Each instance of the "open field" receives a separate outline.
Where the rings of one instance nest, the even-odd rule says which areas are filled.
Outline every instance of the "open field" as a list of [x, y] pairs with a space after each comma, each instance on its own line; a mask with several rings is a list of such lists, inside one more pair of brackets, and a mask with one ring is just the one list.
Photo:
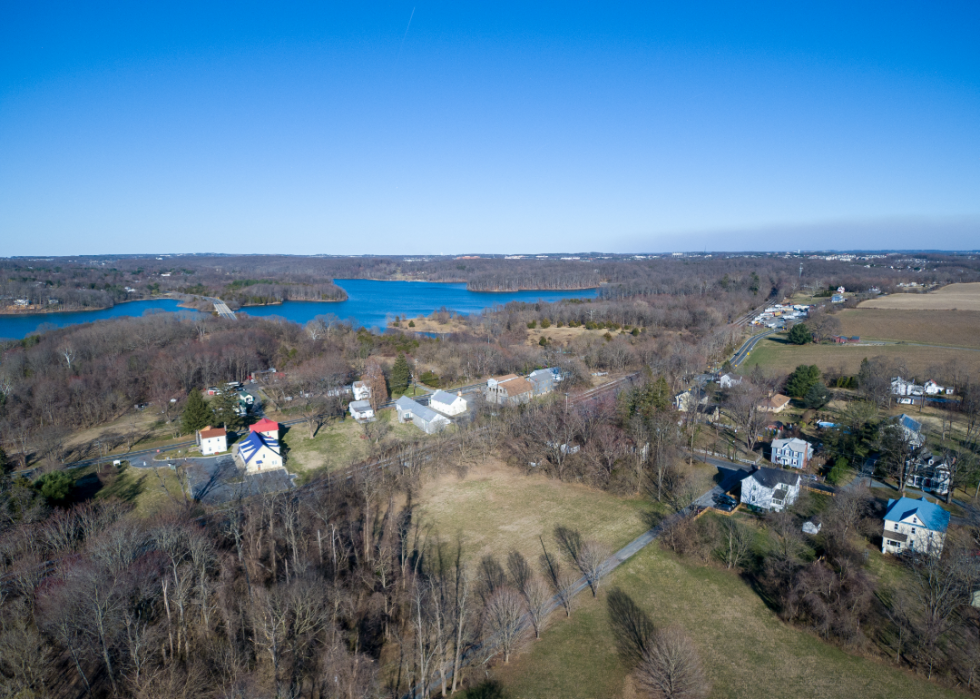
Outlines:
[[644, 515], [654, 511], [654, 505], [644, 498], [621, 498], [577, 484], [560, 482], [538, 474], [525, 476], [515, 468], [494, 460], [489, 460], [471, 470], [463, 480], [454, 474], [442, 476], [425, 485], [419, 497], [418, 520], [445, 540], [453, 542], [458, 532], [462, 533], [469, 559], [476, 560], [490, 553], [503, 557], [512, 549], [520, 550], [533, 564], [541, 553], [540, 535], [550, 548], [554, 547], [552, 532], [557, 524], [579, 529], [584, 537], [598, 539], [615, 551], [649, 528]]
[[911, 375], [924, 375], [932, 367], [940, 366], [953, 359], [974, 371], [980, 371], [980, 351], [903, 345], [861, 346], [835, 345], [806, 345], [800, 346], [789, 344], [783, 336], [778, 335], [761, 340], [743, 365], [747, 370], [756, 364], [788, 373], [801, 364], [814, 364], [823, 369], [843, 367], [846, 373], [853, 374], [857, 372], [863, 358], [882, 356], [904, 362]]
[[[756, 698], [776, 699], [857, 697], [872, 699], [960, 697], [965, 696], [883, 663], [850, 655], [808, 633], [782, 623], [738, 574], [708, 566], [699, 566], [678, 559], [652, 544], [610, 576], [596, 601], [583, 592], [570, 619], [554, 614], [543, 637], [508, 666], [497, 666], [491, 673], [503, 685], [507, 699], [623, 697], [637, 697], [617, 654], [606, 607], [606, 595], [612, 587], [619, 586], [650, 614], [656, 625], [678, 624], [689, 634], [699, 650], [712, 687], [711, 698]], [[463, 697], [484, 696], [474, 691]]]
[[[421, 316], [409, 319], [399, 324], [401, 329], [410, 332], [448, 333], [469, 332], [479, 332], [479, 328], [474, 328], [468, 325], [456, 318], [452, 318], [445, 323], [441, 323], [434, 319]], [[414, 322], [415, 327], [409, 327], [409, 321]]]
[[912, 310], [943, 310], [980, 311], [980, 282], [951, 284], [929, 293], [910, 293], [894, 294], [865, 301], [859, 304], [859, 308], [895, 309]]
[[[310, 439], [308, 427], [302, 423], [288, 427], [282, 437], [282, 441], [289, 449], [286, 466], [289, 471], [295, 473], [325, 467], [332, 470], [345, 467], [368, 456], [370, 442], [365, 437], [365, 429], [349, 417], [341, 421], [337, 420], [326, 423], [317, 433], [316, 438]], [[386, 422], [390, 428], [389, 437], [407, 440], [425, 436], [423, 432], [411, 424], [398, 424], [395, 409], [387, 409], [379, 412], [377, 420]]]
[[850, 336], [858, 335], [864, 340], [889, 340], [931, 344], [980, 348], [980, 311], [950, 310], [922, 310], [866, 308], [863, 303], [860, 308], [842, 311], [836, 316], [841, 320], [843, 334]]

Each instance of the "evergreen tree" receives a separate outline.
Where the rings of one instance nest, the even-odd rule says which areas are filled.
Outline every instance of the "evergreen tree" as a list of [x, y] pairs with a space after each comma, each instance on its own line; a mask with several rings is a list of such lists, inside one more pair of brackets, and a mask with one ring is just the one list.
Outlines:
[[831, 397], [831, 393], [821, 381], [816, 381], [807, 391], [803, 398], [803, 403], [806, 408], [816, 409], [821, 408], [828, 403]]
[[239, 405], [238, 396], [234, 393], [230, 392], [226, 392], [211, 401], [210, 408], [213, 415], [212, 426], [224, 426], [228, 429], [237, 430], [243, 426], [244, 422], [242, 417], [236, 411]]
[[820, 381], [821, 374], [819, 368], [814, 365], [799, 365], [789, 377], [787, 381], [786, 389], [788, 394], [792, 397], [801, 399], [805, 396], [812, 386]]
[[794, 326], [789, 333], [789, 341], [794, 344], [799, 345], [803, 345], [812, 341], [813, 337], [812, 333], [804, 323], [801, 323]]
[[35, 486], [41, 494], [45, 496], [51, 503], [59, 503], [65, 501], [75, 487], [75, 480], [67, 471], [54, 471], [43, 476], [36, 481]]
[[195, 388], [190, 393], [182, 415], [182, 428], [185, 433], [192, 433], [216, 422], [214, 414], [210, 407], [204, 399], [199, 390]]
[[404, 393], [409, 386], [411, 378], [411, 372], [410, 367], [403, 353], [399, 353], [391, 369], [391, 388], [392, 392]]

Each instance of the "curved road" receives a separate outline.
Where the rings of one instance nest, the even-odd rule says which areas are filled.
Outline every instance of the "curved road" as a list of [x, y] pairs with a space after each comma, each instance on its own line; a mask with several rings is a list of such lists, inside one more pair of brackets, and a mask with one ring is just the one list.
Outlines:
[[736, 367], [743, 363], [759, 341], [776, 333], [776, 330], [767, 330], [767, 331], [754, 336], [748, 339], [735, 353], [731, 361], [732, 365]]

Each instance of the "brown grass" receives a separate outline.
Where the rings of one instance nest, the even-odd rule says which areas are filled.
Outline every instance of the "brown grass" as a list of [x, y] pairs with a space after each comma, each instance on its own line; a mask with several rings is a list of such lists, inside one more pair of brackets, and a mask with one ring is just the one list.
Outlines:
[[[858, 697], [873, 699], [958, 697], [966, 695], [897, 668], [885, 662], [852, 655], [782, 621], [736, 573], [675, 558], [652, 544], [614, 573], [596, 600], [586, 593], [576, 600], [578, 605], [569, 620], [554, 614], [542, 639], [508, 666], [499, 665], [491, 671], [511, 697], [526, 699], [560, 697], [564, 699], [637, 696], [627, 677], [628, 671], [618, 657], [606, 606], [606, 596], [612, 587], [619, 586], [650, 614], [656, 626], [677, 625], [684, 629], [696, 645], [712, 687], [709, 697], [784, 699]], [[464, 699], [485, 695], [465, 694]]]
[[[433, 319], [420, 316], [400, 323], [399, 328], [409, 332], [453, 333], [464, 332], [473, 332], [474, 329], [461, 320], [454, 318], [445, 323], [440, 323]], [[408, 322], [414, 322], [415, 327], [409, 327]]]
[[864, 340], [892, 340], [930, 344], [980, 348], [980, 311], [924, 310], [866, 308], [862, 305], [859, 309], [846, 310], [838, 314], [844, 335], [858, 335]]
[[537, 474], [526, 476], [515, 468], [491, 459], [470, 470], [466, 477], [461, 479], [456, 475], [444, 475], [425, 485], [420, 495], [418, 515], [421, 522], [445, 540], [452, 541], [461, 532], [467, 549], [467, 558], [474, 561], [490, 553], [503, 557], [513, 548], [520, 551], [534, 564], [541, 553], [540, 536], [550, 548], [554, 546], [552, 532], [557, 524], [579, 529], [584, 537], [596, 538], [615, 551], [647, 529], [644, 513], [654, 508], [649, 502], [641, 498], [621, 498], [577, 484], [565, 483]]
[[925, 293], [908, 293], [894, 294], [869, 300], [859, 304], [859, 308], [899, 309], [908, 310], [943, 310], [980, 311], [980, 282], [952, 284], [933, 292]]
[[900, 345], [864, 346], [829, 345], [811, 345], [797, 346], [786, 343], [782, 337], [776, 335], [776, 339], [767, 339], [760, 341], [743, 366], [748, 369], [757, 364], [788, 373], [801, 364], [815, 364], [823, 370], [843, 367], [846, 373], [853, 374], [857, 372], [863, 358], [880, 356], [903, 361], [911, 375], [925, 375], [933, 367], [938, 367], [953, 359], [974, 371], [980, 371], [980, 352], [973, 350]]

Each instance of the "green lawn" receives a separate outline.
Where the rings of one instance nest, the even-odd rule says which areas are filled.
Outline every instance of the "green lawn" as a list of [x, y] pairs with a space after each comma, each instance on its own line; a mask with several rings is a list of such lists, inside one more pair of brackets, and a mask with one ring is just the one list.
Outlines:
[[[736, 573], [714, 567], [695, 565], [664, 552], [654, 543], [612, 574], [604, 589], [619, 586], [644, 608], [658, 625], [677, 624], [686, 630], [700, 651], [705, 668], [713, 687], [710, 697], [783, 699], [855, 697], [877, 699], [950, 697], [965, 696], [880, 662], [851, 655], [781, 621]], [[580, 595], [570, 620], [555, 614], [545, 635], [508, 666], [497, 666], [490, 674], [503, 685], [505, 695], [511, 699], [582, 698], [636, 696], [627, 679], [627, 672], [616, 653], [605, 605], [606, 592], [601, 591], [597, 601], [587, 594]], [[465, 699], [480, 697], [479, 691], [471, 691]]]
[[185, 503], [182, 487], [174, 471], [167, 467], [147, 469], [134, 469], [125, 464], [121, 467], [103, 466], [102, 472], [96, 472], [95, 467], [88, 467], [72, 472], [76, 479], [76, 490], [75, 495], [78, 500], [89, 499], [102, 500], [114, 498], [133, 505], [137, 514], [144, 517], [149, 517], [173, 505], [175, 500], [181, 504]]

